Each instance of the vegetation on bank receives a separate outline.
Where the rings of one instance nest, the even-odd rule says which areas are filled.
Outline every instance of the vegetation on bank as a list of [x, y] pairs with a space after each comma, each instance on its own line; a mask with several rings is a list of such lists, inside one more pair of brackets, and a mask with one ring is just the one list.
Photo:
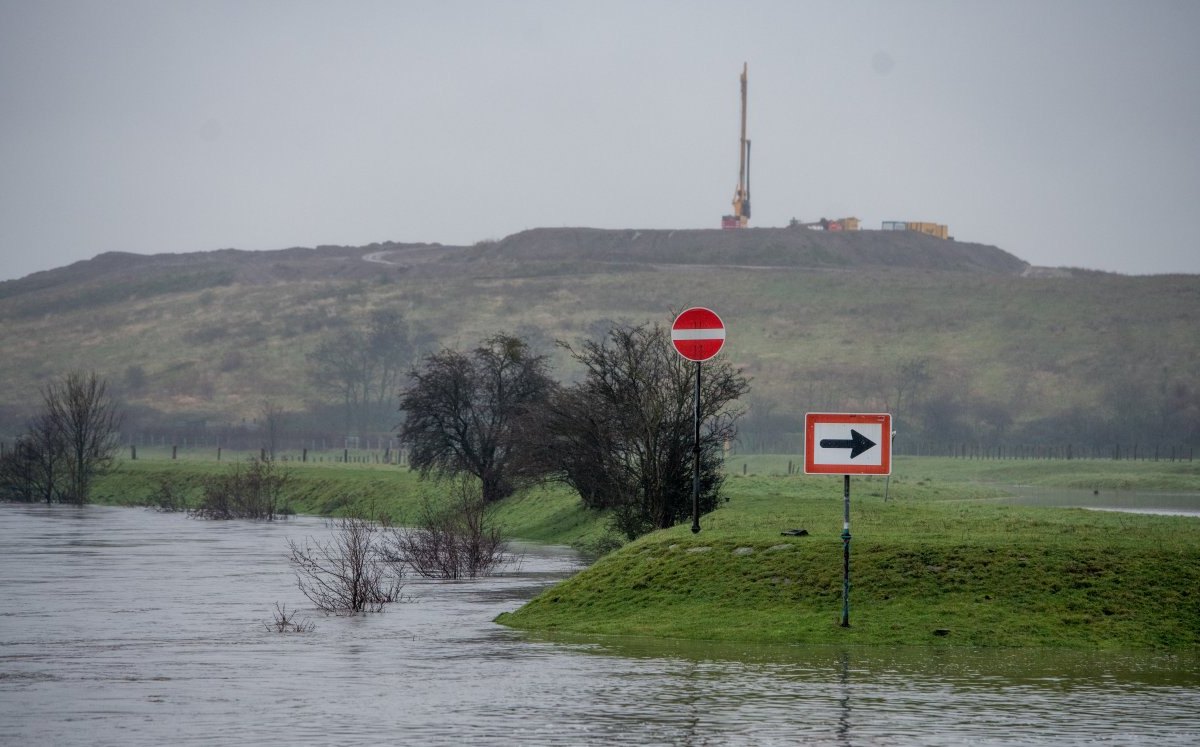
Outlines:
[[[279, 512], [332, 516], [369, 516], [400, 525], [419, 517], [427, 501], [443, 497], [450, 492], [450, 483], [423, 480], [408, 468], [376, 463], [340, 463], [328, 461], [302, 463], [297, 461], [282, 463], [280, 469], [287, 477], [287, 492], [280, 500]], [[610, 536], [605, 517], [583, 507], [577, 495], [559, 486], [529, 488], [495, 506], [495, 521], [509, 537], [535, 542], [572, 545], [588, 552], [612, 547], [616, 541]], [[200, 505], [206, 482], [234, 470], [241, 455], [226, 453], [223, 461], [195, 459], [158, 459], [118, 460], [112, 470], [98, 479], [95, 498], [98, 503], [157, 507], [165, 484], [186, 508]]]
[[[1200, 646], [1200, 525], [1199, 519], [1006, 505], [1000, 482], [1199, 491], [1200, 464], [1102, 461], [989, 463], [947, 459], [899, 458], [892, 479], [855, 477], [852, 481], [851, 627], [841, 628], [841, 479], [787, 474], [787, 456], [730, 459], [729, 503], [702, 518], [702, 533], [693, 536], [686, 525], [656, 532], [624, 546], [498, 621], [513, 627], [532, 630], [754, 642], [1094, 648], [1195, 648]], [[298, 512], [341, 515], [364, 511], [398, 520], [417, 514], [422, 501], [447, 489], [392, 465], [322, 463], [289, 466], [289, 505]], [[583, 508], [577, 495], [559, 487], [530, 489], [499, 503], [497, 518], [509, 536], [550, 543], [602, 547], [614, 543], [603, 516]], [[97, 487], [102, 502], [147, 503], [163, 478], [197, 493], [204, 477], [228, 468], [229, 464], [197, 461], [123, 460]], [[807, 529], [808, 536], [784, 537], [782, 530]]]
[[[841, 479], [798, 477], [744, 477], [731, 481], [732, 502], [702, 519], [703, 533], [693, 536], [686, 526], [657, 532], [627, 545], [497, 621], [529, 630], [747, 642], [1064, 647], [1069, 648], [1196, 648], [1200, 642], [1200, 519], [1016, 506], [996, 503], [997, 489], [924, 478], [893, 477], [886, 503], [883, 479], [852, 479], [850, 628], [840, 627], [842, 583]], [[786, 537], [781, 531], [803, 527], [808, 536]], [[932, 466], [915, 461], [904, 468]]]

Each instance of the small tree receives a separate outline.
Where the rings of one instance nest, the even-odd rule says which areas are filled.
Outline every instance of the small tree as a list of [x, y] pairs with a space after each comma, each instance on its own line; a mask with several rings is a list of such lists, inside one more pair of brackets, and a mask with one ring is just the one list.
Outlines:
[[[616, 527], [629, 538], [673, 525], [691, 512], [695, 393], [695, 368], [672, 350], [668, 330], [657, 324], [614, 327], [603, 341], [585, 341], [579, 351], [560, 342], [586, 370], [584, 380], [556, 394], [526, 424], [526, 438], [538, 445], [530, 471], [543, 471], [576, 489], [588, 507], [612, 511]], [[700, 415], [704, 423], [700, 445], [700, 511], [714, 510], [721, 498], [723, 446], [736, 436], [736, 422], [741, 413], [730, 406], [749, 389], [748, 380], [725, 362], [708, 362], [702, 380]]]
[[510, 559], [500, 530], [492, 520], [491, 507], [483, 500], [474, 479], [458, 479], [456, 495], [448, 505], [439, 506], [427, 500], [423, 504], [415, 526], [390, 529], [387, 538], [387, 545], [390, 555], [401, 560], [422, 577], [444, 579], [473, 578], [490, 575], [496, 568]]
[[191, 516], [214, 520], [251, 519], [271, 521], [281, 514], [280, 507], [290, 476], [287, 470], [279, 467], [274, 461], [251, 459], [247, 468], [235, 463], [226, 473], [207, 478], [204, 482], [202, 495], [198, 505], [189, 512]]
[[64, 476], [66, 456], [65, 447], [61, 435], [48, 415], [44, 413], [30, 420], [26, 433], [16, 443], [12, 451], [8, 452], [0, 462], [0, 491], [6, 499], [27, 502], [43, 501], [50, 503], [59, 496]]
[[88, 501], [95, 476], [110, 466], [115, 456], [121, 419], [113, 401], [108, 394], [106, 382], [93, 372], [88, 374], [73, 372], [46, 386], [43, 391], [47, 428], [52, 429], [61, 440], [65, 457], [64, 464], [64, 484], [59, 493], [62, 501], [82, 504]]
[[290, 560], [295, 568], [299, 589], [323, 613], [341, 615], [383, 611], [383, 605], [399, 598], [401, 587], [401, 573], [398, 565], [383, 555], [378, 525], [358, 517], [346, 517], [333, 522], [333, 539], [321, 541], [309, 537], [301, 544], [289, 539]]
[[307, 356], [310, 380], [321, 390], [338, 398], [343, 406], [344, 426], [347, 433], [362, 433], [377, 426], [386, 427], [381, 420], [394, 412], [395, 395], [404, 369], [413, 358], [408, 326], [399, 311], [383, 309], [372, 313], [365, 326], [337, 331], [325, 337]]
[[447, 349], [428, 357], [423, 368], [410, 371], [411, 386], [402, 393], [400, 406], [407, 416], [398, 436], [410, 449], [410, 464], [425, 477], [431, 474], [446, 476], [468, 473], [480, 479], [484, 503], [491, 503], [512, 494], [517, 485], [534, 477], [520, 468], [532, 463], [521, 455], [529, 443], [518, 435], [520, 418], [541, 405], [557, 385], [549, 376], [545, 357], [534, 355], [522, 340], [506, 335], [497, 335], [484, 341], [471, 356]]

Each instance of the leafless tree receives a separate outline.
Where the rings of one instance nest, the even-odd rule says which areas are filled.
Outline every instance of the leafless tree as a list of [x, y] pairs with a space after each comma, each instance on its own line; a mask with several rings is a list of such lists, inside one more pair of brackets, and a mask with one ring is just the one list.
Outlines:
[[521, 457], [529, 442], [517, 436], [517, 422], [530, 410], [540, 405], [557, 384], [549, 377], [546, 357], [534, 354], [523, 340], [500, 333], [486, 340], [470, 355], [447, 349], [427, 357], [423, 368], [410, 371], [411, 386], [401, 394], [400, 408], [406, 413], [400, 437], [410, 448], [410, 464], [424, 476], [474, 475], [481, 482], [483, 499], [490, 504], [512, 494], [520, 483], [537, 477], [520, 471], [519, 465], [532, 463]]
[[263, 400], [260, 407], [260, 415], [262, 419], [262, 429], [264, 443], [263, 451], [271, 460], [275, 459], [278, 444], [284, 424], [285, 414], [281, 406], [276, 402], [268, 398]]
[[44, 501], [49, 504], [58, 497], [64, 480], [64, 469], [66, 458], [65, 445], [58, 430], [47, 414], [43, 413], [32, 419], [26, 432], [0, 461], [0, 493], [7, 499], [28, 502]]
[[268, 631], [284, 633], [290, 632], [305, 633], [315, 631], [315, 625], [307, 619], [296, 621], [297, 611], [288, 612], [286, 604], [282, 605], [275, 603], [272, 621], [264, 624]]
[[188, 513], [193, 517], [218, 520], [249, 519], [272, 521], [280, 515], [285, 490], [290, 479], [290, 473], [273, 461], [252, 459], [244, 469], [240, 463], [232, 466], [226, 473], [207, 478], [204, 483], [202, 496], [198, 505]]
[[64, 484], [59, 496], [65, 502], [84, 503], [88, 501], [94, 477], [110, 465], [115, 455], [121, 418], [107, 390], [107, 383], [95, 373], [72, 372], [46, 386], [42, 393], [49, 426], [55, 430], [62, 442], [65, 455], [64, 470]]
[[382, 611], [384, 605], [398, 600], [401, 589], [401, 572], [399, 566], [385, 557], [380, 540], [381, 526], [359, 517], [347, 517], [333, 521], [333, 536], [327, 542], [308, 537], [303, 544], [289, 539], [290, 557], [300, 590], [318, 609], [327, 614], [348, 615]]
[[307, 356], [310, 380], [317, 388], [340, 399], [344, 413], [344, 426], [347, 433], [360, 433], [390, 425], [382, 420], [393, 416], [395, 398], [404, 367], [411, 361], [412, 351], [408, 325], [397, 310], [382, 309], [374, 312], [364, 327], [336, 331], [325, 338]]
[[699, 411], [703, 424], [698, 455], [694, 455], [695, 441], [695, 367], [673, 351], [668, 330], [660, 325], [613, 326], [605, 339], [585, 341], [579, 350], [563, 344], [585, 371], [583, 380], [557, 392], [522, 421], [525, 441], [537, 446], [527, 451], [536, 462], [526, 470], [545, 474], [576, 489], [588, 508], [611, 511], [616, 528], [631, 539], [653, 530], [671, 526], [691, 513], [694, 459], [700, 458], [700, 511], [712, 511], [721, 501], [723, 446], [737, 435], [736, 423], [742, 412], [733, 404], [750, 389], [748, 379], [726, 362], [705, 363]]
[[414, 527], [390, 528], [387, 537], [388, 554], [401, 560], [422, 577], [444, 579], [473, 578], [490, 575], [494, 570], [512, 559], [499, 527], [493, 522], [491, 505], [484, 501], [476, 482], [471, 478], [458, 478], [454, 499], [447, 505], [438, 505], [426, 500]]

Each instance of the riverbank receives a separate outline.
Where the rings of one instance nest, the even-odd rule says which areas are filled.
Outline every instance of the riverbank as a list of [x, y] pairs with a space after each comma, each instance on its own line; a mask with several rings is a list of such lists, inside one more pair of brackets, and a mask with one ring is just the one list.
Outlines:
[[[841, 478], [787, 475], [788, 457], [753, 456], [731, 462], [727, 491], [731, 501], [702, 519], [703, 533], [693, 536], [688, 525], [654, 533], [622, 547], [498, 622], [527, 630], [723, 641], [1035, 647], [1200, 649], [1200, 519], [1002, 505], [1000, 483], [1083, 487], [1200, 490], [1200, 464], [1107, 461], [1009, 462], [913, 458], [897, 459], [893, 479], [855, 478], [852, 482], [852, 558], [851, 627], [841, 628]], [[391, 465], [289, 462], [289, 507], [296, 512], [336, 516], [356, 512], [401, 522], [444, 488]], [[595, 549], [613, 544], [604, 516], [586, 511], [569, 491], [551, 486], [524, 492], [497, 506], [497, 519], [511, 537]], [[97, 485], [99, 502], [147, 505], [165, 480], [194, 500], [205, 477], [231, 468], [228, 462], [141, 460], [123, 462]], [[784, 537], [782, 530], [805, 528], [808, 536]]]
[[[686, 525], [648, 535], [620, 549], [516, 611], [499, 616], [501, 624], [528, 630], [702, 640], [786, 643], [1049, 647], [1081, 649], [1197, 649], [1200, 640], [1200, 519], [1004, 505], [994, 499], [1005, 491], [985, 485], [946, 481], [934, 475], [966, 474], [956, 460], [903, 460], [889, 484], [877, 477], [852, 480], [850, 628], [841, 628], [842, 562], [841, 478], [795, 476], [748, 476], [729, 479], [730, 503], [702, 519], [699, 536]], [[1069, 463], [1001, 465], [1007, 475], [1028, 483], [1105, 479], [1105, 463]], [[1124, 465], [1122, 485], [1164, 483], [1149, 464]], [[1169, 483], [1195, 490], [1200, 474], [1194, 464], [1169, 473]], [[806, 529], [806, 537], [782, 536], [789, 529]]]
[[[296, 461], [278, 463], [288, 482], [282, 504], [285, 512], [335, 517], [354, 514], [404, 524], [409, 517], [418, 517], [423, 500], [436, 500], [447, 493], [445, 484], [421, 479], [407, 468], [377, 463], [341, 463], [329, 461], [303, 463]], [[615, 545], [604, 516], [588, 511], [574, 494], [558, 485], [529, 489], [496, 505], [494, 519], [508, 537], [547, 544], [571, 545], [588, 553]], [[164, 484], [186, 505], [198, 504], [205, 480], [237, 467], [239, 454], [226, 454], [224, 460], [157, 458], [119, 461], [112, 470], [97, 480], [94, 501], [110, 505], [157, 505]]]

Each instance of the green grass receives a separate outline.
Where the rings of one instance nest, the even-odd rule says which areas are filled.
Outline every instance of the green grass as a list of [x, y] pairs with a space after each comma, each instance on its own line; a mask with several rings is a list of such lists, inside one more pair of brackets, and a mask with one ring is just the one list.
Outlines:
[[[840, 477], [732, 477], [729, 504], [703, 518], [699, 536], [683, 526], [649, 535], [601, 559], [595, 565], [498, 620], [506, 625], [533, 630], [723, 641], [1096, 648], [1195, 648], [1200, 646], [1200, 519], [1008, 506], [985, 500], [1001, 492], [995, 487], [947, 482], [929, 474], [914, 482], [895, 476], [891, 501], [883, 502], [881, 479], [852, 480], [851, 627], [841, 628], [842, 508]], [[935, 460], [905, 465], [933, 474], [959, 471]], [[782, 537], [780, 531], [804, 527], [809, 537]]]
[[[289, 479], [284, 506], [297, 513], [334, 516], [357, 514], [401, 524], [418, 515], [423, 500], [441, 500], [452, 488], [445, 483], [423, 479], [405, 467], [362, 462], [345, 464], [334, 461], [342, 452], [309, 456], [323, 461], [281, 463]], [[192, 506], [199, 500], [205, 478], [223, 473], [251, 455], [225, 452], [220, 463], [215, 458], [215, 450], [192, 450], [172, 461], [168, 450], [139, 449], [139, 460], [120, 460], [114, 469], [97, 481], [95, 500], [100, 503], [123, 505], [153, 505], [155, 493], [164, 481], [175, 487]], [[611, 544], [605, 517], [586, 510], [574, 494], [556, 485], [526, 490], [497, 506], [494, 518], [507, 537], [550, 544], [570, 544], [588, 552]]]

